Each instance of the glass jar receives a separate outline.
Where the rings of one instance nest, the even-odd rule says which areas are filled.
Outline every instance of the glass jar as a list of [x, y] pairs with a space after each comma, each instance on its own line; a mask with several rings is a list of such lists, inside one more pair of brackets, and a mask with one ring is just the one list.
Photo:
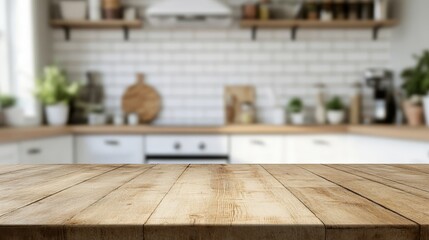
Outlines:
[[243, 102], [240, 106], [240, 123], [243, 124], [251, 124], [255, 122], [255, 109], [253, 104], [249, 102]]

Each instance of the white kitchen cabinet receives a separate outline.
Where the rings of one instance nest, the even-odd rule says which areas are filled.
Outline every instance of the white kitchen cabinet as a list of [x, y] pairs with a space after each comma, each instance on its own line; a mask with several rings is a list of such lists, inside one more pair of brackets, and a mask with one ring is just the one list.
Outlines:
[[354, 163], [362, 164], [366, 163], [373, 164], [420, 164], [422, 163], [429, 164], [429, 143], [409, 140], [394, 139], [368, 136], [351, 135], [349, 141], [349, 155]]
[[19, 148], [17, 143], [7, 143], [9, 144], [4, 144], [0, 145], [0, 164], [18, 164], [19, 162]]
[[21, 142], [19, 145], [19, 162], [22, 164], [72, 164], [74, 159], [73, 136], [63, 136], [61, 137], [56, 137], [40, 139], [28, 141]]
[[143, 164], [145, 155], [144, 150], [144, 136], [124, 135], [84, 135], [76, 137], [76, 149], [77, 163], [82, 164]]
[[344, 134], [321, 134], [319, 135], [289, 135], [284, 137], [284, 145], [285, 151], [284, 155], [286, 163], [295, 164], [323, 164], [346, 163], [352, 163], [348, 155], [348, 137]]
[[284, 163], [283, 158], [283, 153], [285, 147], [283, 143], [283, 137], [278, 135], [236, 135], [231, 137], [231, 150], [230, 159], [232, 164], [279, 164]]

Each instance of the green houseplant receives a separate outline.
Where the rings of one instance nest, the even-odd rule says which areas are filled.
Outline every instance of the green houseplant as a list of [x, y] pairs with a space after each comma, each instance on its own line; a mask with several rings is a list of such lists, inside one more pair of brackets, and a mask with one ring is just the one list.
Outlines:
[[20, 112], [20, 110], [15, 107], [16, 103], [16, 98], [10, 95], [0, 94], [0, 105], [2, 122], [6, 123], [6, 125], [11, 126], [15, 126], [14, 121], [14, 119], [16, 123], [17, 116]]
[[332, 124], [339, 124], [343, 122], [345, 117], [344, 109], [345, 109], [343, 102], [338, 96], [335, 96], [328, 101], [326, 105], [327, 113], [327, 118], [329, 123]]
[[15, 106], [16, 102], [16, 98], [12, 96], [8, 95], [0, 94], [0, 103], [1, 109], [3, 109], [4, 110]]
[[289, 101], [287, 108], [288, 113], [292, 114], [291, 115], [291, 119], [292, 123], [296, 125], [300, 125], [304, 124], [304, 117], [305, 119], [304, 112], [304, 105], [301, 99], [299, 98], [294, 98]]
[[[423, 124], [423, 112], [427, 113], [426, 114], [426, 122], [429, 127], [429, 96], [427, 95], [429, 90], [429, 50], [425, 50], [421, 56], [415, 56], [417, 62], [416, 66], [408, 68], [403, 71], [401, 75], [404, 80], [402, 87], [405, 93], [407, 98], [403, 104], [405, 114], [407, 118], [409, 124], [414, 126]], [[424, 104], [424, 109], [423, 111], [422, 101]]]
[[45, 109], [47, 120], [49, 125], [58, 126], [64, 125], [67, 123], [69, 112], [69, 103], [77, 94], [80, 86], [76, 83], [69, 84], [67, 80], [65, 75], [59, 67], [55, 66], [49, 66], [44, 69], [44, 73], [42, 78], [38, 79], [36, 83], [36, 87], [35, 94], [38, 99], [45, 105]]

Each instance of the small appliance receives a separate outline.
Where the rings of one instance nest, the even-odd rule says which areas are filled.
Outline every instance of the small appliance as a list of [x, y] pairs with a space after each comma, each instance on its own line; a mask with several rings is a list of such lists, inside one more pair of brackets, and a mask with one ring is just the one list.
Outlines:
[[365, 80], [368, 86], [372, 87], [374, 91], [374, 101], [373, 118], [373, 122], [379, 124], [394, 124], [396, 117], [396, 104], [394, 94], [393, 79], [393, 75], [391, 71], [386, 69], [368, 69], [365, 73]]

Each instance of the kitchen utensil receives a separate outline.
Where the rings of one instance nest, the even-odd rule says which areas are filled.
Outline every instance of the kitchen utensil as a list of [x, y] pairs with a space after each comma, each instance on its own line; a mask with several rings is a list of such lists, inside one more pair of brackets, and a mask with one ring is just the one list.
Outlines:
[[86, 18], [87, 8], [87, 2], [85, 1], [61, 1], [60, 4], [61, 14], [63, 19], [68, 20], [83, 20]]
[[122, 108], [123, 112], [128, 114], [132, 113], [136, 113], [139, 117], [139, 121], [143, 123], [149, 123], [153, 121], [157, 116], [160, 111], [161, 107], [161, 99], [159, 93], [152, 87], [144, 83], [144, 74], [138, 74], [136, 83], [128, 88], [122, 98]]
[[[233, 118], [229, 119], [228, 118], [226, 123], [228, 124], [239, 123], [240, 119], [241, 107], [244, 102], [249, 103], [254, 106], [255, 106], [255, 101], [256, 97], [255, 90], [253, 86], [245, 85], [241, 85], [243, 86], [227, 86], [224, 91], [225, 109], [230, 105], [233, 104], [234, 116]], [[231, 99], [233, 99], [233, 103], [231, 103]]]

